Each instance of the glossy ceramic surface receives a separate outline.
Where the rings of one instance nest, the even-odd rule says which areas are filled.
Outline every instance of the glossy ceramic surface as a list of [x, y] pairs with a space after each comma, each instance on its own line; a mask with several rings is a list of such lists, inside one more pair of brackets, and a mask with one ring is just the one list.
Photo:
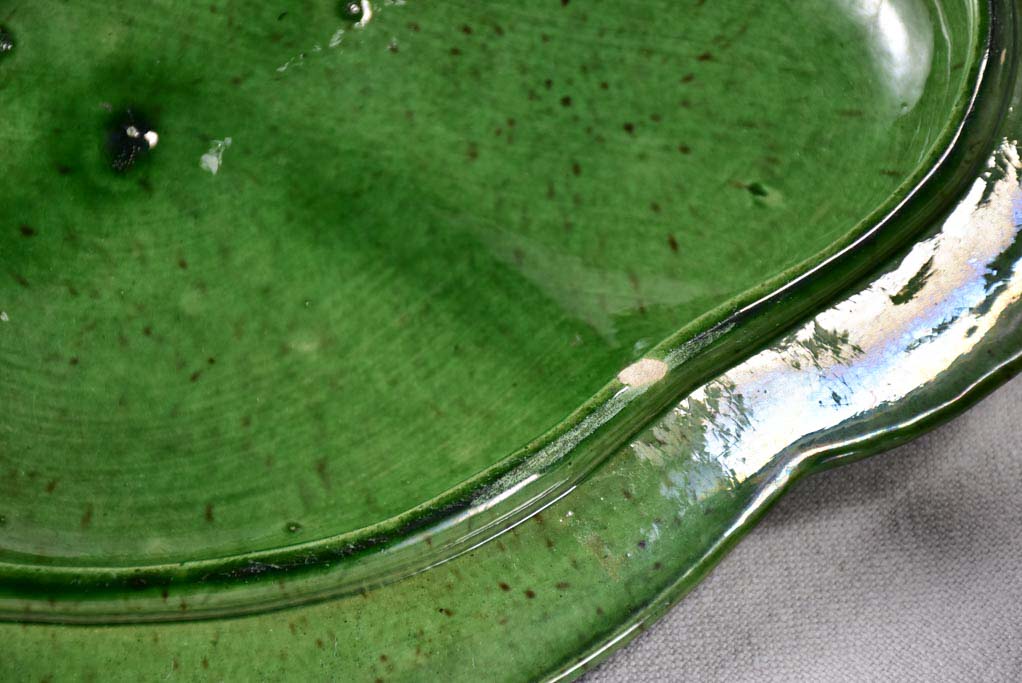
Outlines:
[[[603, 6], [535, 1], [515, 4], [390, 3], [348, 17], [337, 5], [306, 3], [283, 10], [183, 4], [125, 9], [32, 2], [0, 4], [11, 49], [0, 54], [3, 132], [0, 254], [11, 278], [2, 291], [1, 460], [0, 594], [5, 670], [13, 676], [278, 678], [299, 676], [353, 679], [536, 678], [573, 675], [668, 606], [801, 473], [895, 442], [959, 407], [1012, 369], [1019, 348], [1016, 219], [1020, 198], [1015, 140], [1015, 21], [1013, 4], [804, 2], [784, 6]], [[122, 160], [127, 122], [159, 133], [159, 144], [125, 165]]]

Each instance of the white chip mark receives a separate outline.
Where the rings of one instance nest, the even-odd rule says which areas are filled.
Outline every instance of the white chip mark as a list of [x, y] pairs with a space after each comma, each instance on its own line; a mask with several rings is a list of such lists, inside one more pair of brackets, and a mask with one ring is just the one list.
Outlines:
[[154, 148], [157, 146], [159, 139], [157, 132], [152, 130], [148, 130], [143, 136], [147, 143], [150, 149]]
[[9, 319], [8, 314], [4, 311], [0, 311], [0, 322], [9, 322]]
[[335, 48], [339, 46], [342, 42], [345, 31], [345, 28], [339, 28], [333, 35], [330, 39], [328, 45], [329, 48]]
[[647, 358], [643, 358], [624, 369], [618, 374], [617, 379], [623, 384], [630, 387], [645, 387], [660, 380], [667, 374], [668, 366], [664, 361]]
[[362, 16], [360, 20], [355, 25], [356, 28], [364, 28], [372, 18], [373, 14], [373, 11], [371, 6], [369, 0], [361, 0]]
[[211, 148], [200, 158], [200, 167], [214, 175], [218, 174], [222, 161], [223, 155], [226, 149], [230, 147], [232, 143], [232, 137], [227, 137], [222, 140], [214, 140]]

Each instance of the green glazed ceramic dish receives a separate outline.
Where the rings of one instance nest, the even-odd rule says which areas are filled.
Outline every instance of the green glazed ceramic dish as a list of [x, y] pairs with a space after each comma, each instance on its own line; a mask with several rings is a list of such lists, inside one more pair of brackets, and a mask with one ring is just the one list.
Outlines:
[[520, 680], [573, 678], [638, 632], [681, 597], [799, 476], [897, 444], [969, 405], [1016, 370], [1022, 350], [1022, 225], [1017, 5], [1009, 0], [795, 0], [788, 2], [429, 1], [112, 3], [0, 0], [0, 675], [5, 680]]

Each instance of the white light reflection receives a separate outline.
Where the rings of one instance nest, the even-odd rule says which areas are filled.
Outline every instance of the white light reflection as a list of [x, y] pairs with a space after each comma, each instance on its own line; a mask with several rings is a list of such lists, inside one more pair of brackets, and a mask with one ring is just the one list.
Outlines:
[[865, 31], [880, 77], [891, 92], [897, 106], [906, 111], [914, 106], [921, 96], [932, 65], [934, 43], [933, 28], [926, 8], [920, 0], [839, 0], [849, 14]]
[[[1022, 298], [1022, 272], [996, 272], [994, 261], [1017, 240], [1022, 217], [1022, 193], [1019, 189], [1020, 161], [1015, 143], [1004, 143], [982, 179], [977, 180], [938, 234], [916, 245], [897, 267], [860, 292], [825, 311], [777, 345], [755, 355], [716, 380], [698, 389], [632, 446], [637, 458], [667, 468], [667, 482], [663, 494], [684, 504], [707, 496], [714, 489], [730, 488], [776, 462], [778, 456], [809, 434], [818, 434], [904, 397], [929, 383], [959, 359], [968, 355], [998, 320], [1008, 306]], [[717, 472], [713, 483], [694, 476], [711, 464]]]

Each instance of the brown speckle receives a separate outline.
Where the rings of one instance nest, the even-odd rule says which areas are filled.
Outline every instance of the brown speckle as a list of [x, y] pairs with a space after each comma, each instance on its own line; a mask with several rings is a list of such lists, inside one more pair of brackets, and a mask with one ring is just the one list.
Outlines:
[[696, 59], [701, 62], [710, 61], [713, 59], [713, 55], [708, 51], [706, 51], [697, 56]]
[[536, 597], [536, 592], [531, 589], [527, 589], [524, 593], [527, 599], [532, 599]]
[[188, 264], [186, 260], [182, 258], [178, 260], [178, 264], [179, 268], [184, 270], [188, 268]]
[[574, 176], [580, 176], [582, 171], [580, 164], [575, 160], [572, 164], [572, 172]]
[[79, 359], [76, 357], [71, 357], [69, 360], [69, 364], [72, 366], [77, 366], [79, 363]]
[[201, 665], [203, 669], [208, 669], [209, 667], [209, 663], [208, 658], [204, 657], [203, 657], [201, 661]]
[[[679, 246], [676, 238], [673, 234], [669, 234], [667, 238], [668, 243], [670, 250], [674, 253], [678, 253]], [[626, 498], [631, 499], [631, 494], [624, 490], [624, 494]]]
[[561, 98], [560, 102], [563, 107], [570, 107], [572, 104], [572, 98], [569, 96], [565, 96]]
[[315, 470], [322, 483], [325, 488], [330, 488], [330, 479], [328, 469], [328, 462], [326, 458], [319, 458], [315, 464]]
[[49, 494], [53, 492], [57, 486], [58, 482], [56, 479], [53, 479], [48, 482], [45, 487], [45, 492]]
[[555, 584], [555, 585], [558, 590], [566, 590], [570, 588], [570, 584], [567, 582], [562, 581]]
[[452, 617], [453, 616], [453, 612], [448, 608], [440, 608], [439, 607], [438, 612], [443, 614], [448, 617]]
[[635, 128], [633, 123], [628, 122], [623, 125], [623, 129], [626, 133], [630, 134], [634, 134]]
[[688, 73], [681, 78], [681, 83], [685, 84], [689, 83], [693, 81], [695, 77], [693, 73]]
[[448, 53], [452, 56], [460, 56], [462, 53], [460, 49], [456, 47], [452, 47]]
[[214, 521], [214, 507], [212, 503], [207, 503], [204, 510], [204, 518], [206, 522], [211, 523]]
[[84, 509], [82, 516], [80, 520], [80, 528], [84, 530], [90, 527], [93, 515], [93, 507], [91, 504], [87, 504]]
[[510, 585], [505, 582], [499, 582], [498, 585], [502, 591], [507, 592], [511, 590], [511, 589]]

